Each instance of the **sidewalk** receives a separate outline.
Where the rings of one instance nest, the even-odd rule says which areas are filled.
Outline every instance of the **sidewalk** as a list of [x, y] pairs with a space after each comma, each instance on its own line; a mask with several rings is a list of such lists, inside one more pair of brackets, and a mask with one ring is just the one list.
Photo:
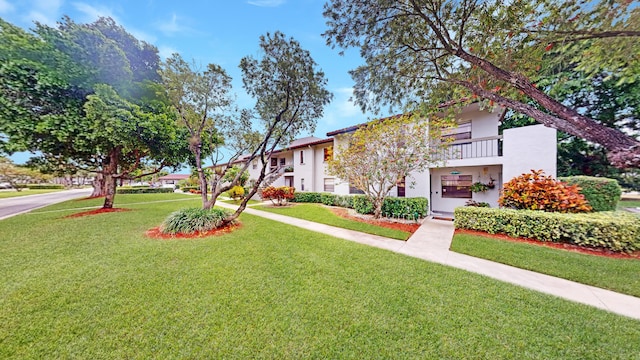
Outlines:
[[[622, 294], [611, 291], [510, 266], [449, 251], [454, 231], [453, 222], [449, 221], [429, 219], [425, 220], [420, 228], [406, 241], [395, 240], [383, 237], [335, 227], [295, 218], [254, 209], [247, 207], [244, 212], [261, 217], [363, 244], [380, 248], [437, 263], [484, 275], [495, 279], [598, 308], [618, 314], [640, 320], [640, 298]], [[235, 209], [235, 205], [218, 202], [218, 206]]]

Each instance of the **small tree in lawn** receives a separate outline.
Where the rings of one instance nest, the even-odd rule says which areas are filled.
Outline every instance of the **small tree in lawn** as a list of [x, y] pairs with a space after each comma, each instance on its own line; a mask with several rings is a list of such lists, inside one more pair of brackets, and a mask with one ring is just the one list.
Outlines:
[[261, 198], [270, 200], [274, 205], [283, 206], [287, 204], [289, 200], [293, 199], [295, 196], [295, 188], [289, 186], [277, 187], [270, 186], [262, 190]]
[[11, 187], [18, 191], [18, 192], [22, 190], [22, 185], [38, 180], [42, 178], [42, 174], [38, 171], [21, 166], [17, 166], [9, 159], [4, 157], [0, 157], [0, 182], [4, 182], [9, 183]]
[[433, 164], [439, 162], [442, 146], [430, 146], [431, 141], [441, 142], [441, 129], [449, 121], [435, 117], [429, 122], [414, 115], [400, 115], [393, 117], [371, 122], [355, 131], [349, 138], [347, 146], [338, 146], [333, 160], [329, 162], [329, 173], [349, 182], [351, 186], [363, 191], [374, 206], [374, 218], [380, 218], [384, 200], [391, 189], [410, 173], [423, 171]]

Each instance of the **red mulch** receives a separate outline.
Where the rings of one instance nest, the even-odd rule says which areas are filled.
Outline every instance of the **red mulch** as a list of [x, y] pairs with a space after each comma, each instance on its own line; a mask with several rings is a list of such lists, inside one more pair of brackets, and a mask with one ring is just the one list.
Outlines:
[[119, 208], [98, 208], [100, 209], [96, 209], [82, 212], [69, 215], [64, 217], [65, 218], [76, 218], [80, 217], [89, 216], [106, 213], [117, 212], [131, 211], [131, 209]]
[[351, 220], [370, 224], [392, 229], [408, 232], [412, 234], [421, 226], [417, 223], [402, 223], [383, 220], [375, 220], [373, 219], [369, 220], [358, 217], [353, 216], [349, 214], [348, 210], [343, 208], [331, 207], [331, 211], [338, 216]]
[[640, 259], [640, 250], [629, 254], [626, 253], [614, 252], [610, 250], [599, 248], [587, 248], [572, 244], [564, 243], [546, 242], [533, 239], [521, 238], [515, 238], [502, 234], [491, 234], [481, 231], [462, 229], [456, 229], [454, 233], [463, 233], [487, 237], [496, 239], [530, 244], [575, 252], [586, 254], [612, 258], [629, 259]]
[[160, 228], [158, 227], [153, 228], [145, 232], [145, 236], [155, 239], [190, 239], [207, 237], [212, 236], [217, 236], [232, 232], [239, 228], [242, 224], [238, 223], [236, 224], [230, 224], [223, 227], [212, 230], [205, 232], [198, 232], [190, 234], [185, 234], [181, 233], [175, 234], [164, 234], [160, 232]]

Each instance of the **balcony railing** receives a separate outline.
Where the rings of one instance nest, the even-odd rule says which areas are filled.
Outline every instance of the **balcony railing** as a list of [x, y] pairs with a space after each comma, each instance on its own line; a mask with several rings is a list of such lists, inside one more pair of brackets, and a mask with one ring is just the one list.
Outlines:
[[471, 139], [456, 140], [448, 144], [442, 151], [443, 160], [448, 160], [465, 159], [491, 157], [502, 156], [502, 136], [495, 136], [491, 137], [487, 137]]

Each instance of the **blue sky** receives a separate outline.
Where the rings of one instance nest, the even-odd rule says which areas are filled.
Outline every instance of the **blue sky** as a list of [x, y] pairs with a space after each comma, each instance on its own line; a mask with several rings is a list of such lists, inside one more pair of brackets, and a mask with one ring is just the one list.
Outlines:
[[[241, 75], [238, 66], [241, 58], [248, 55], [259, 57], [259, 35], [278, 30], [300, 42], [302, 47], [310, 51], [311, 55], [328, 77], [328, 88], [335, 95], [332, 103], [326, 107], [324, 117], [319, 120], [314, 134], [301, 134], [325, 137], [326, 132], [366, 121], [368, 117], [349, 101], [352, 91], [353, 82], [347, 71], [362, 63], [356, 50], [348, 50], [344, 57], [338, 54], [339, 50], [328, 47], [321, 35], [326, 29], [322, 9], [325, 0], [233, 0], [195, 1], [141, 0], [82, 1], [52, 0], [0, 0], [0, 17], [13, 24], [27, 29], [32, 28], [35, 20], [52, 26], [66, 14], [79, 23], [92, 22], [100, 16], [110, 16], [135, 36], [157, 46], [163, 59], [177, 51], [187, 60], [192, 59], [201, 64], [215, 63], [221, 65], [234, 78], [233, 85], [240, 106], [252, 107], [252, 100], [242, 89]], [[21, 154], [11, 157], [18, 163], [25, 161], [29, 156]]]

